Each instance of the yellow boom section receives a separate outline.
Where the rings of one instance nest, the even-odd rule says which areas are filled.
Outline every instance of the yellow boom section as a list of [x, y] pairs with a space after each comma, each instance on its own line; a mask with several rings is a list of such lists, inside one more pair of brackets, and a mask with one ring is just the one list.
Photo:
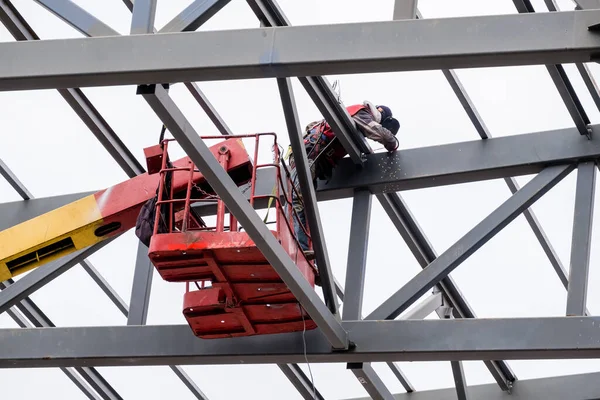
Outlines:
[[49, 262], [99, 242], [105, 238], [95, 236], [94, 231], [104, 223], [94, 195], [90, 195], [74, 202], [0, 232], [0, 282], [33, 269], [43, 263]]

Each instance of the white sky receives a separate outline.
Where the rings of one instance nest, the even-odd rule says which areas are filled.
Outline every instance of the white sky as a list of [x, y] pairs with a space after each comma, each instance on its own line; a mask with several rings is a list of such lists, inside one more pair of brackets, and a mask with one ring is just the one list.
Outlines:
[[[4, 142], [0, 149], [0, 156], [37, 198], [100, 189], [128, 178], [55, 90], [22, 92], [0, 92], [0, 112]], [[479, 317], [512, 317], [563, 316], [567, 294], [522, 215], [451, 274]], [[402, 149], [479, 139], [476, 132], [440, 71], [331, 76], [330, 81], [340, 79], [342, 99], [347, 105], [368, 100], [390, 106], [403, 125], [398, 135]], [[574, 126], [544, 66], [461, 70], [457, 73], [494, 137]], [[497, 180], [401, 193], [439, 255], [511, 194], [502, 180]], [[288, 139], [275, 80], [246, 81], [204, 82], [198, 84], [235, 133], [274, 131], [286, 146]], [[127, 321], [84, 271], [78, 266], [30, 296], [58, 326], [122, 325]], [[378, 203], [374, 201], [363, 314], [369, 313], [421, 269]], [[184, 368], [210, 399], [297, 399], [301, 398], [276, 366], [196, 366]], [[161, 124], [133, 86], [83, 90], [143, 165], [143, 148], [156, 142]], [[282, 0], [278, 1], [293, 25], [391, 20], [393, 1], [323, 0]], [[98, 369], [125, 399], [195, 398], [167, 367], [139, 367]], [[570, 175], [532, 207], [564, 264], [568, 269], [576, 173]], [[42, 398], [81, 399], [85, 398], [60, 370], [1, 370], [4, 398], [13, 400]], [[138, 241], [131, 231], [89, 259], [128, 303]], [[345, 278], [351, 199], [319, 204], [334, 273], [341, 283]], [[420, 0], [419, 8], [426, 18], [516, 13], [511, 0]], [[345, 365], [312, 364], [315, 383], [326, 399], [339, 399], [366, 396], [366, 392]], [[148, 324], [186, 323], [181, 314], [183, 285], [164, 282], [155, 274]], [[600, 371], [599, 360], [552, 361], [509, 362], [519, 379]], [[31, 0], [14, 0], [15, 5], [42, 39], [76, 37], [81, 35]], [[449, 363], [399, 363], [418, 391], [454, 386]], [[234, 0], [200, 29], [208, 30], [258, 27], [257, 20], [244, 0]], [[79, 4], [122, 34], [129, 33], [130, 13], [120, 0], [77, 0]], [[219, 133], [181, 83], [172, 87], [171, 94], [201, 135]], [[592, 313], [600, 312], [600, 276], [598, 246], [592, 252], [588, 305]], [[294, 87], [302, 125], [322, 117], [295, 79]], [[599, 114], [573, 65], [565, 66], [593, 123], [600, 123]], [[192, 0], [160, 0], [155, 25], [161, 28]], [[464, 363], [468, 384], [493, 383], [493, 379], [481, 361]], [[403, 388], [384, 364], [373, 365], [392, 392], [403, 392]], [[19, 197], [5, 181], [0, 181], [0, 201], [19, 201]], [[0, 328], [18, 326], [5, 314], [0, 314]], [[563, 10], [574, 9], [571, 0], [558, 1]], [[0, 25], [0, 41], [14, 40]], [[534, 0], [535, 10], [545, 10], [543, 0]], [[599, 242], [599, 223], [594, 224], [594, 243]], [[598, 80], [598, 66], [590, 65]], [[517, 179], [523, 185], [531, 176]], [[40, 62], [53, 54], [40, 55]]]

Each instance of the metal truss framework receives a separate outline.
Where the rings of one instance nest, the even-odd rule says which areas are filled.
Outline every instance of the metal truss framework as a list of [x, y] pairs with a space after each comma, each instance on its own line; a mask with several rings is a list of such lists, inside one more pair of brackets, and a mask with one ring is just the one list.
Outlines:
[[[574, 63], [599, 110], [600, 93], [585, 62], [596, 61], [600, 46], [598, 3], [582, 0], [575, 11], [560, 11], [553, 0], [545, 1], [550, 13], [536, 14], [529, 0], [512, 0], [519, 14], [431, 20], [422, 17], [415, 0], [396, 0], [392, 21], [293, 28], [275, 0], [246, 0], [262, 27], [224, 32], [192, 32], [227, 5], [230, 0], [196, 0], [160, 30], [153, 28], [157, 0], [122, 1], [132, 14], [130, 35], [121, 35], [70, 0], [35, 0], [87, 38], [42, 41], [9, 0], [0, 0], [0, 20], [18, 42], [0, 44], [0, 68], [0, 90], [56, 89], [130, 178], [146, 171], [78, 87], [137, 84], [139, 93], [182, 146], [320, 328], [307, 334], [306, 356], [296, 334], [204, 341], [195, 338], [186, 326], [145, 326], [153, 271], [145, 246], [139, 245], [130, 302], [126, 304], [85, 258], [109, 242], [85, 249], [29, 273], [20, 280], [0, 283], [0, 312], [6, 311], [21, 328], [0, 330], [0, 368], [59, 367], [89, 399], [118, 399], [122, 398], [94, 368], [100, 366], [167, 365], [199, 400], [208, 398], [179, 365], [276, 363], [304, 399], [323, 398], [296, 362], [345, 362], [372, 399], [405, 398], [391, 393], [369, 363], [386, 362], [411, 398], [501, 399], [506, 398], [597, 398], [597, 374], [519, 382], [504, 360], [525, 359], [600, 358], [600, 318], [591, 316], [586, 305], [597, 162], [600, 158], [599, 126], [591, 123], [561, 63]], [[290, 140], [298, 164], [300, 183], [322, 279], [325, 302], [306, 284], [289, 258], [215, 159], [161, 83], [183, 82], [222, 135], [233, 134], [195, 81], [263, 78], [276, 77]], [[440, 68], [482, 140], [399, 151], [392, 155], [373, 153], [322, 74], [422, 70]], [[521, 213], [525, 217], [567, 292], [564, 318], [478, 319], [449, 274]], [[544, 64], [576, 127], [494, 139], [452, 68]], [[438, 256], [398, 191], [504, 178], [512, 196], [442, 254]], [[79, 328], [57, 328], [27, 296], [80, 263], [127, 319], [127, 326]], [[375, 195], [423, 270], [369, 315], [362, 316], [371, 205]], [[291, 81], [296, 76], [348, 152], [331, 181], [311, 187]], [[577, 174], [570, 268], [565, 269], [530, 206], [574, 170]], [[319, 216], [318, 201], [354, 198], [345, 291], [333, 276]], [[2, 230], [82, 197], [85, 193], [36, 200], [5, 163], [0, 160], [0, 173], [24, 200], [0, 205]], [[456, 384], [456, 389], [418, 392], [394, 361], [450, 361]], [[462, 360], [482, 360], [498, 384], [469, 387], [462, 368]], [[521, 189], [514, 176], [538, 174]], [[170, 48], [172, 58], [154, 57], [161, 46]], [[39, 53], [58, 55], [40, 63], [35, 62]], [[431, 295], [406, 313], [408, 308], [429, 291]], [[420, 321], [435, 311], [441, 320]], [[394, 46], [383, 45], [389, 37], [397, 38]], [[189, 52], [190, 42], [197, 51]]]

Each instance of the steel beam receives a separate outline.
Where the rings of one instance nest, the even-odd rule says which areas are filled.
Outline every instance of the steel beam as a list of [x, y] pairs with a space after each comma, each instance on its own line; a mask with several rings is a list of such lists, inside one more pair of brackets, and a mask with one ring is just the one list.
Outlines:
[[177, 364], [188, 365], [293, 363], [378, 362], [405, 361], [448, 361], [510, 359], [528, 360], [555, 359], [592, 359], [600, 357], [600, 317], [551, 317], [547, 318], [475, 319], [379, 321], [342, 321], [356, 347], [350, 351], [336, 351], [319, 329], [306, 332], [306, 355], [301, 332], [264, 337], [258, 336], [213, 340], [198, 340], [186, 325], [77, 327], [30, 329], [0, 329], [0, 368], [28, 368], [72, 366], [121, 366]]
[[[443, 73], [451, 87], [464, 109], [479, 135], [483, 139], [490, 139], [492, 136], [456, 74], [453, 70], [442, 70]], [[538, 240], [543, 250], [557, 274], [566, 289], [568, 284], [567, 272], [536, 216], [532, 209], [526, 209], [523, 213], [534, 234]], [[598, 88], [589, 70], [585, 64], [577, 64], [577, 68], [579, 69], [583, 79], [587, 86], [594, 101], [600, 110], [600, 97]], [[521, 188], [514, 178], [503, 178], [513, 195]], [[550, 11], [557, 11], [557, 7], [553, 0], [545, 0]], [[417, 11], [417, 17], [422, 18], [421, 14]]]
[[369, 315], [366, 319], [372, 320], [391, 319], [395, 318], [435, 285], [512, 221], [525, 209], [530, 206], [565, 177], [574, 169], [574, 165], [559, 166], [549, 167], [536, 176], [526, 185], [467, 233], [445, 252], [438, 257], [426, 268], [418, 274]]
[[[600, 398], [600, 387], [597, 383], [600, 379], [600, 372], [573, 375], [557, 376], [534, 379], [520, 380], [516, 382], [511, 393], [497, 391], [496, 384], [486, 384], [469, 386], [469, 393], [471, 400], [562, 400], [566, 399], [573, 400], [587, 400]], [[457, 400], [457, 394], [454, 388], [420, 391], [409, 394], [395, 394], [395, 400]], [[355, 398], [347, 400], [370, 400], [370, 398]]]
[[371, 193], [365, 190], [357, 190], [354, 195], [352, 210], [352, 215], [350, 229], [350, 237], [348, 249], [345, 290], [346, 295], [343, 310], [343, 320], [361, 320], [364, 288], [366, 273], [366, 266], [371, 215], [372, 196]]
[[424, 319], [428, 316], [434, 312], [439, 308], [443, 306], [443, 297], [441, 292], [437, 292], [432, 294], [425, 299], [411, 310], [399, 318], [403, 320], [414, 319]]
[[393, 16], [393, 20], [414, 19], [417, 14], [417, 6], [418, 0], [395, 0], [394, 3]]
[[373, 368], [370, 363], [347, 363], [347, 369], [350, 369], [357, 378], [371, 398], [375, 400], [393, 400], [394, 398], [392, 394]]
[[[132, 13], [132, 20], [130, 32], [132, 34], [148, 34], [154, 32], [154, 23], [156, 14], [157, 0], [136, 0]], [[92, 34], [90, 36], [98, 36]]]
[[33, 196], [25, 186], [16, 176], [8, 166], [0, 159], [0, 175], [4, 177], [11, 186], [24, 200], [30, 200]]
[[577, 174], [577, 182], [575, 200], [571, 252], [569, 283], [568, 288], [566, 312], [567, 315], [585, 315], [586, 309], [590, 255], [592, 243], [592, 229], [593, 223], [596, 177], [596, 166], [594, 162], [588, 162], [579, 164]]
[[148, 256], [148, 249], [143, 243], [139, 242], [131, 294], [127, 325], [145, 325], [149, 308], [150, 298], [154, 268]]
[[146, 87], [147, 92], [142, 91], [143, 96], [193, 162], [206, 178], [208, 182], [240, 223], [274, 269], [286, 284], [299, 302], [327, 337], [334, 348], [347, 349], [349, 345], [347, 334], [339, 322], [317, 295], [288, 255], [267, 228], [251, 206], [245, 199], [231, 178], [221, 166], [197, 133], [166, 92], [161, 85]]
[[[277, 77], [386, 72], [398, 71], [569, 63], [593, 61], [600, 48], [600, 36], [587, 30], [600, 19], [600, 10], [504, 15], [322, 25], [278, 28], [261, 28], [221, 31], [173, 33], [169, 35], [140, 35], [36, 41], [27, 44], [8, 42], [0, 44], [0, 53], [11, 63], [0, 63], [0, 90], [24, 90], [172, 82], [207, 81], [229, 79], [249, 79]], [[169, 57], [154, 57], [158, 48], [169, 48]], [[56, 54], [43, 63], [35, 62], [40, 54]], [[390, 37], [397, 38], [394, 47], [386, 44]], [[449, 39], [454, 46], [448, 46]]]
[[[88, 127], [109, 153], [121, 167], [130, 178], [146, 171], [120, 139], [103, 117], [87, 98], [80, 89], [65, 88], [58, 91], [84, 123]], [[27, 23], [9, 0], [0, 0], [0, 20], [7, 28], [13, 37], [18, 41], [39, 41], [39, 37]], [[100, 31], [103, 25], [95, 22], [93, 32], [104, 35], [112, 34], [108, 30]], [[70, 8], [79, 7], [70, 2], [62, 2]], [[75, 10], [68, 16], [81, 15], [81, 11]], [[88, 15], [83, 18], [89, 21], [94, 16]], [[81, 28], [90, 28], [84, 24], [81, 24]], [[84, 14], [86, 12], [79, 8]]]
[[408, 393], [414, 392], [415, 390], [414, 386], [411, 384], [405, 374], [395, 363], [391, 362], [386, 363], [396, 377], [399, 381], [406, 391]]
[[[102, 398], [97, 394], [93, 390], [81, 376], [72, 368], [64, 368], [59, 368], [83, 393], [88, 399], [93, 400], [101, 400]], [[14, 308], [10, 308], [12, 309], [7, 310], [7, 314], [22, 328], [32, 328], [33, 326], [25, 317], [20, 311]]]
[[[339, 305], [337, 301], [336, 290], [319, 211], [312, 177], [310, 171], [311, 167], [308, 160], [303, 140], [303, 136], [290, 79], [286, 78], [277, 80], [281, 101], [294, 158], [296, 178], [298, 182], [306, 217], [307, 224], [310, 229], [311, 239], [315, 253], [319, 273], [321, 280], [325, 302], [332, 314], [339, 314]], [[300, 220], [294, 222], [299, 224]]]
[[[562, 65], [558, 64], [554, 65], [545, 65], [548, 72], [577, 128], [581, 135], [589, 136], [590, 133], [587, 128], [590, 123], [589, 118], [574, 89]], [[519, 13], [536, 13], [530, 0], [512, 0]]]
[[[355, 193], [353, 203], [347, 266], [345, 290], [346, 296], [343, 309], [343, 320], [362, 320], [362, 308], [366, 269], [372, 198], [371, 192], [359, 190]], [[350, 369], [372, 398], [380, 400], [393, 400], [392, 394], [373, 368], [370, 363], [348, 363], [346, 369]]]
[[600, 0], [574, 0], [577, 5], [577, 9], [600, 9]]
[[[62, 20], [86, 36], [112, 36], [119, 35], [119, 33], [74, 3], [70, 0], [33, 0], [42, 6]], [[141, 3], [148, 0], [141, 0]]]
[[[319, 77], [298, 78], [315, 104], [332, 128], [354, 163], [360, 165], [364, 162], [363, 154], [373, 153], [369, 145], [357, 131], [353, 122], [343, 107], [338, 97], [324, 78]], [[388, 193], [376, 197], [402, 236], [418, 259], [420, 255], [418, 251], [424, 251], [425, 256], [435, 258], [435, 254], [425, 235], [399, 195]], [[274, 0], [247, 0], [261, 22], [265, 26], [290, 26], [289, 20], [285, 16]], [[460, 307], [457, 311], [458, 314], [474, 317], [474, 314], [454, 284], [449, 276], [442, 283], [442, 289], [447, 289], [446, 296], [452, 299], [451, 304], [456, 304]], [[510, 382], [516, 378], [504, 362], [493, 361], [486, 364], [502, 389], [506, 390], [510, 388]], [[427, 261], [423, 260], [422, 266], [426, 267]]]
[[129, 308], [125, 302], [119, 295], [111, 286], [108, 282], [97, 270], [89, 261], [84, 259], [79, 263], [92, 279], [115, 305], [124, 315], [127, 319], [128, 316]]
[[188, 89], [191, 94], [205, 112], [209, 118], [213, 123], [222, 135], [232, 135], [233, 133], [229, 127], [224, 121], [214, 107], [210, 102], [206, 96], [200, 89], [196, 83], [192, 82], [188, 82], [184, 84]]
[[[122, 398], [116, 391], [102, 376], [96, 369], [88, 366], [79, 366], [74, 369], [90, 386], [100, 394], [101, 398], [107, 400], [122, 400]], [[42, 312], [32, 300], [25, 298], [16, 306], [37, 329], [42, 328], [54, 328], [55, 326], [51, 320]], [[13, 286], [17, 284], [11, 280], [4, 282], [0, 282], [1, 294], [8, 290]], [[74, 383], [81, 389], [80, 383], [78, 380]], [[82, 389], [86, 394], [89, 390]], [[67, 374], [72, 381], [71, 374]], [[61, 366], [61, 370], [65, 370]], [[20, 325], [20, 322], [16, 320]]]
[[[366, 165], [360, 169], [355, 168], [351, 160], [342, 159], [334, 171], [332, 178], [326, 183], [319, 181], [316, 193], [320, 201], [351, 197], [356, 187], [368, 188], [372, 193], [386, 193], [404, 190], [418, 189], [538, 173], [548, 166], [581, 161], [594, 160], [600, 158], [600, 138], [573, 137], [574, 127], [557, 130], [501, 137], [497, 138], [402, 150], [391, 154], [379, 153], [366, 155]], [[600, 125], [592, 125], [593, 131], [600, 135]]]
[[195, 0], [179, 14], [175, 17], [161, 29], [157, 33], [166, 33], [190, 31], [194, 31], [197, 29], [230, 2], [230, 0]]
[[462, 363], [461, 361], [451, 361], [451, 366], [455, 382], [457, 398], [459, 400], [467, 400], [471, 399], [467, 386]]
[[306, 375], [297, 364], [279, 364], [278, 366], [291, 383], [292, 383], [302, 397], [306, 400], [324, 400], [324, 398], [318, 390], [314, 386]]

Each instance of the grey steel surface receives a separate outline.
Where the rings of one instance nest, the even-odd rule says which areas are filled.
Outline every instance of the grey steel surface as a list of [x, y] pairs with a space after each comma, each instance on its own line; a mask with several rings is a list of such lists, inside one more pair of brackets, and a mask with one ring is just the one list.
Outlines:
[[[438, 69], [443, 68], [464, 68], [589, 62], [600, 49], [600, 37], [587, 29], [600, 19], [598, 10], [553, 13], [485, 16], [274, 28], [262, 28], [220, 31], [174, 33], [167, 35], [143, 35], [36, 41], [26, 44], [9, 42], [0, 44], [0, 54], [12, 63], [0, 63], [0, 90], [14, 90], [123, 85], [146, 83], [179, 82], [299, 76]], [[154, 57], [156, 47], [170, 48], [170, 57]], [[57, 54], [43, 63], [34, 63], [39, 54]], [[398, 38], [393, 47], [385, 44], [390, 37]], [[450, 37], [454, 46], [446, 46]], [[231, 43], [244, 52], [235, 51]], [[117, 52], [123, 57], [110, 57]]]
[[[564, 103], [580, 134], [587, 136], [590, 134], [587, 127], [590, 123], [589, 118], [575, 91], [569, 78], [563, 66], [559, 64], [555, 65], [546, 65], [546, 68]], [[519, 13], [534, 13], [535, 10], [530, 0], [512, 0]]]
[[393, 396], [382, 380], [375, 371], [370, 363], [349, 363], [347, 366], [357, 378], [371, 398], [375, 400], [393, 400]]
[[[469, 387], [470, 400], [585, 400], [600, 399], [600, 385], [596, 384], [600, 381], [600, 372], [577, 374], [516, 381], [511, 393], [499, 391], [495, 384], [473, 385]], [[421, 391], [409, 394], [394, 394], [394, 400], [457, 400], [457, 394], [455, 388]], [[347, 399], [348, 400], [371, 400], [366, 397]]]
[[387, 362], [388, 367], [390, 368], [392, 372], [399, 381], [408, 394], [415, 391], [415, 389], [406, 376], [406, 374], [393, 362]]
[[569, 281], [567, 297], [566, 315], [585, 315], [587, 298], [590, 262], [590, 256], [592, 244], [592, 230], [594, 214], [595, 191], [597, 170], [595, 162], [586, 162], [578, 165], [575, 199], [571, 251]]
[[343, 311], [343, 320], [362, 320], [362, 312], [363, 296], [365, 287], [366, 267], [370, 226], [371, 218], [371, 213], [372, 197], [371, 193], [365, 190], [357, 190], [354, 195], [352, 207], [352, 212], [350, 228], [350, 238], [348, 248], [347, 266], [346, 270], [345, 297]]
[[[144, 169], [93, 105], [79, 89], [73, 88], [66, 88], [57, 90], [96, 137], [130, 178], [145, 171]], [[40, 41], [39, 37], [9, 0], [0, 0], [0, 20], [7, 28], [13, 37], [18, 41]], [[89, 20], [94, 17], [85, 12], [69, 1], [57, 1], [68, 10], [73, 10], [68, 16], [80, 16], [85, 20]], [[94, 30], [105, 35], [113, 31], [99, 31], [103, 25], [94, 23]]]
[[[310, 236], [315, 254], [323, 291], [325, 303], [333, 314], [339, 314], [339, 307], [334, 280], [326, 244], [314, 187], [303, 139], [303, 132], [301, 128], [290, 78], [277, 79], [279, 92], [284, 113], [295, 165], [295, 174], [298, 181], [302, 203], [303, 203], [307, 227], [310, 231]], [[295, 178], [291, 171], [291, 178]]]
[[317, 191], [319, 200], [326, 200], [350, 197], [355, 187], [366, 187], [373, 193], [387, 193], [396, 191], [417, 189], [538, 173], [548, 166], [600, 158], [600, 125], [591, 125], [594, 133], [592, 140], [576, 135], [574, 128], [507, 136], [496, 138], [401, 150], [389, 155], [385, 153], [367, 154], [367, 164], [361, 169], [354, 168], [350, 160], [344, 159], [339, 162], [330, 181], [326, 183], [319, 182]]
[[441, 292], [432, 293], [432, 294], [419, 303], [412, 309], [405, 314], [399, 318], [405, 320], [410, 319], [418, 319], [416, 320], [424, 319], [434, 312], [439, 308], [443, 306], [443, 296]]
[[463, 365], [461, 361], [451, 361], [451, 366], [455, 383], [457, 396], [458, 400], [470, 400], [471, 398], [467, 384], [465, 378], [464, 372]]
[[115, 305], [127, 318], [129, 310], [128, 312], [129, 307], [116, 291], [112, 288], [110, 284], [90, 262], [86, 258], [79, 263], [92, 279]]
[[201, 91], [197, 84], [193, 82], [189, 83], [184, 83], [194, 98], [205, 112], [210, 119], [222, 135], [232, 135], [233, 133], [231, 130], [221, 117], [212, 104], [208, 99], [205, 94]]
[[[119, 33], [74, 3], [70, 0], [33, 0], [36, 2], [86, 36], [112, 36], [119, 35]], [[148, 0], [141, 0], [140, 3], [146, 2]]]
[[[512, 360], [573, 359], [592, 359], [600, 357], [600, 317], [547, 317], [541, 318], [456, 319], [447, 320], [347, 321], [341, 323], [357, 347], [349, 351], [333, 350], [327, 338], [318, 329], [306, 332], [306, 356], [309, 363], [416, 361]], [[182, 365], [296, 363], [306, 363], [301, 332], [275, 335], [271, 337], [257, 336], [215, 340], [198, 340], [186, 325], [72, 327], [41, 329], [0, 329], [0, 368], [60, 367], [65, 366], [117, 366], [178, 364]]]
[[291, 259], [265, 225], [251, 205], [245, 200], [239, 189], [228, 174], [220, 165], [209, 149], [162, 87], [157, 84], [153, 93], [143, 94], [144, 98], [176, 139], [183, 149], [205, 177], [207, 181], [225, 203], [230, 211], [240, 223], [273, 268], [279, 275], [302, 306], [325, 334], [334, 348], [348, 348], [349, 344], [346, 333], [339, 322], [317, 295]]
[[[133, 34], [148, 34], [154, 32], [154, 23], [156, 14], [157, 0], [136, 0], [132, 13], [132, 19], [130, 33]], [[89, 36], [97, 36], [99, 35], [90, 34]]]
[[[319, 76], [307, 77], [302, 76], [298, 79], [319, 111], [328, 122], [340, 142], [346, 150], [353, 161], [358, 164], [363, 163], [361, 154], [370, 152], [367, 142], [361, 134], [356, 130], [355, 125], [333, 91], [327, 79]], [[273, 0], [246, 0], [263, 26], [272, 27], [286, 27], [291, 25], [289, 21], [277, 3]]]
[[288, 379], [294, 386], [302, 397], [306, 400], [324, 400], [324, 398], [318, 390], [311, 383], [309, 379], [306, 375], [297, 364], [279, 364], [278, 366]]
[[[72, 369], [61, 367], [61, 369], [76, 385], [89, 398], [97, 398], [96, 394], [90, 391], [90, 387], [98, 393], [103, 400], [122, 400], [122, 397], [116, 391], [102, 376], [94, 367], [79, 366]], [[20, 303], [15, 306], [22, 314], [15, 311], [7, 310], [13, 319], [23, 328], [31, 328], [31, 324], [38, 328], [51, 328], [56, 326], [53, 323], [32, 300], [28, 298], [24, 298]], [[16, 283], [11, 279], [5, 282], [0, 282], [0, 286], [1, 294]], [[30, 324], [23, 320], [24, 316], [32, 323]], [[87, 384], [81, 381], [82, 378]], [[75, 371], [79, 376], [74, 373]]]
[[179, 14], [163, 27], [158, 33], [180, 32], [187, 31], [194, 31], [219, 11], [231, 1], [229, 0], [195, 0]]
[[6, 180], [21, 197], [25, 200], [31, 199], [33, 197], [32, 195], [25, 186], [16, 176], [8, 166], [0, 158], [0, 175], [4, 177]]
[[139, 241], [131, 293], [131, 297], [127, 322], [128, 325], [145, 325], [149, 307], [152, 284], [152, 280], [154, 272], [154, 268], [148, 256], [148, 247]]
[[521, 189], [507, 200], [443, 253], [375, 310], [365, 318], [369, 320], [392, 319], [396, 317], [410, 306], [428, 290], [434, 286], [442, 279], [513, 220], [565, 177], [574, 169], [574, 165], [549, 167], [540, 173]]
[[395, 20], [410, 19], [414, 19], [417, 14], [417, 10], [418, 0], [394, 0], [393, 19]]

